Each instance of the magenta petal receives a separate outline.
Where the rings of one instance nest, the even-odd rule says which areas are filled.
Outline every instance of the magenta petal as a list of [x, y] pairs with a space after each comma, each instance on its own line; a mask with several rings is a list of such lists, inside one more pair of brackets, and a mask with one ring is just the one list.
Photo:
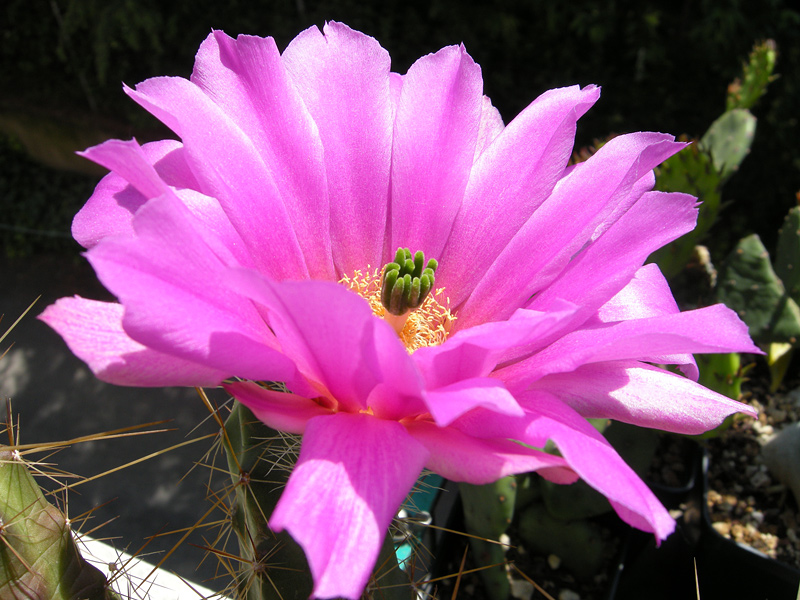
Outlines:
[[[651, 263], [639, 268], [626, 286], [599, 308], [597, 314], [585, 321], [583, 326], [588, 328], [597, 324], [675, 314], [680, 312], [668, 284], [655, 263]], [[680, 369], [686, 376], [695, 381], [698, 379], [699, 373], [694, 357], [688, 353], [661, 356], [661, 363], [678, 365]]]
[[637, 133], [615, 138], [606, 144], [586, 162], [580, 164], [558, 183], [549, 197], [531, 216], [483, 275], [469, 298], [459, 310], [459, 318], [455, 325], [457, 329], [471, 326], [475, 323], [505, 318], [552, 282], [569, 263], [573, 256], [590, 241], [597, 230], [605, 228], [628, 209], [645, 191], [639, 183], [644, 177], [649, 186], [652, 182], [652, 169], [685, 145], [674, 142], [672, 136], [650, 133]]
[[111, 140], [85, 151], [82, 155], [113, 171], [101, 180], [91, 197], [73, 219], [72, 233], [76, 240], [86, 248], [90, 248], [104, 238], [113, 235], [133, 235], [131, 222], [136, 211], [147, 199], [161, 194], [167, 186], [182, 188], [197, 186], [183, 158], [181, 143], [173, 140], [153, 142], [140, 147], [134, 140], [128, 141]]
[[298, 462], [268, 523], [274, 531], [287, 530], [304, 549], [315, 583], [312, 596], [316, 598], [344, 598], [358, 600], [366, 586], [392, 519], [420, 473], [428, 456], [427, 450], [406, 432], [402, 425], [368, 416], [340, 413], [336, 415], [314, 418], [307, 425]]
[[499, 111], [493, 106], [490, 98], [486, 96], [483, 97], [480, 124], [473, 163], [476, 163], [481, 154], [491, 145], [494, 140], [503, 130], [505, 126]]
[[539, 293], [526, 308], [545, 311], [549, 309], [551, 302], [567, 300], [580, 306], [586, 318], [625, 286], [651, 253], [693, 229], [697, 218], [697, 203], [694, 197], [684, 194], [669, 194], [661, 192], [651, 192], [645, 194], [602, 235], [573, 258], [557, 279]]
[[328, 201], [323, 147], [315, 124], [289, 79], [274, 39], [241, 35], [235, 41], [220, 31], [209, 34], [198, 52], [191, 81], [199, 86], [252, 141], [272, 178], [291, 220], [311, 276], [318, 279], [335, 280], [330, 243], [330, 207]]
[[340, 23], [328, 22], [324, 28], [324, 35], [314, 26], [298, 35], [285, 49], [282, 58], [290, 79], [316, 124], [323, 144], [331, 211], [331, 239], [335, 265], [340, 274], [350, 274], [369, 265], [376, 269], [382, 265], [388, 206], [392, 131], [392, 109], [390, 89], [390, 57], [377, 41]]
[[55, 304], [49, 306], [39, 317], [62, 336], [73, 353], [86, 363], [100, 380], [118, 385], [152, 387], [175, 386], [216, 386], [226, 377], [227, 373], [147, 348], [130, 338], [122, 328], [123, 308], [120, 304], [93, 301], [77, 297], [71, 298], [60, 298]]
[[[529, 217], [545, 200], [561, 177], [571, 154], [578, 120], [599, 97], [600, 89], [590, 85], [584, 89], [574, 86], [548, 91], [540, 96], [509, 124], [483, 153], [473, 168], [462, 204], [436, 274], [438, 284], [446, 289], [454, 307], [460, 305], [474, 286], [475, 273], [485, 271]], [[475, 240], [481, 240], [480, 251], [476, 253]]]
[[248, 407], [259, 420], [271, 428], [289, 433], [300, 434], [304, 433], [309, 420], [318, 416], [329, 415], [330, 411], [311, 399], [291, 393], [269, 390], [253, 382], [235, 382], [223, 385], [224, 389], [244, 405]]
[[513, 391], [521, 389], [547, 374], [572, 371], [584, 364], [607, 361], [632, 359], [650, 362], [664, 362], [660, 358], [683, 353], [714, 353], [739, 352], [762, 353], [749, 338], [746, 325], [729, 309], [722, 304], [676, 314], [621, 322], [603, 327], [578, 330], [563, 337], [532, 357], [497, 371], [496, 375]]
[[547, 376], [533, 383], [531, 389], [552, 393], [586, 418], [608, 418], [641, 426], [690, 435], [700, 434], [721, 424], [726, 417], [738, 412], [756, 416], [756, 411], [751, 407], [711, 391], [689, 379], [642, 363], [632, 362], [605, 362], [586, 365], [568, 373], [559, 373]]
[[554, 397], [540, 392], [531, 392], [520, 398], [520, 402], [530, 411], [532, 419], [525, 430], [531, 443], [539, 443], [548, 439], [553, 441], [561, 454], [584, 481], [607, 497], [622, 519], [637, 528], [655, 533], [658, 542], [663, 540], [674, 530], [675, 522], [656, 497], [597, 430], [577, 413]]
[[[409, 433], [429, 450], [430, 456], [425, 467], [449, 480], [477, 484], [488, 484], [508, 475], [535, 471], [552, 481], [563, 484], [576, 482], [577, 476], [563, 458], [525, 447], [505, 439], [480, 439], [463, 433], [453, 428], [441, 428], [429, 422], [418, 421], [408, 424], [407, 428]], [[492, 418], [496, 415], [481, 413], [480, 418]]]
[[565, 304], [560, 309], [547, 313], [521, 309], [514, 314], [510, 320], [484, 324], [460, 331], [439, 346], [424, 347], [417, 350], [412, 357], [424, 376], [427, 388], [432, 389], [452, 384], [461, 380], [487, 376], [495, 367], [501, 358], [513, 353], [513, 349], [526, 344], [533, 340], [540, 340], [561, 329], [575, 311], [575, 307]]
[[388, 324], [374, 316], [367, 302], [342, 286], [327, 282], [272, 282], [253, 272], [241, 271], [230, 275], [229, 286], [265, 307], [269, 321], [283, 352], [292, 357], [305, 377], [317, 382], [346, 410], [356, 412], [369, 406], [382, 416], [397, 418], [425, 409], [419, 397], [421, 385], [410, 358], [394, 332]]
[[438, 426], [445, 427], [457, 418], [475, 408], [481, 407], [489, 411], [514, 416], [522, 416], [523, 412], [515, 399], [496, 378], [474, 378], [464, 380], [442, 387], [424, 392], [423, 396], [431, 414]]
[[395, 119], [392, 151], [391, 216], [391, 252], [400, 246], [423, 251], [428, 257], [441, 258], [444, 245], [464, 194], [475, 154], [483, 106], [481, 71], [463, 47], [451, 46], [417, 60], [405, 76]]
[[230, 256], [224, 256], [225, 247], [205, 229], [199, 227], [188, 209], [174, 197], [165, 196], [151, 200], [137, 212], [134, 222], [136, 237], [107, 239], [86, 254], [104, 285], [117, 296], [125, 307], [123, 326], [128, 335], [147, 347], [221, 370], [233, 376], [256, 380], [294, 381], [297, 374], [293, 361], [276, 349], [276, 342], [263, 319], [250, 301], [235, 294], [223, 284], [223, 275], [230, 267], [239, 264]]
[[186, 159], [197, 179], [200, 192], [218, 199], [229, 219], [248, 247], [258, 268], [274, 277], [283, 278], [307, 278], [308, 271], [292, 225], [272, 174], [267, 169], [253, 142], [200, 88], [188, 81], [177, 77], [161, 77], [147, 80], [132, 90], [126, 88], [126, 93], [177, 133], [183, 140]]
[[597, 321], [604, 323], [666, 315], [677, 314], [680, 310], [672, 294], [669, 285], [660, 270], [657, 264], [651, 263], [638, 269], [632, 278], [618, 293], [608, 300], [597, 311]]

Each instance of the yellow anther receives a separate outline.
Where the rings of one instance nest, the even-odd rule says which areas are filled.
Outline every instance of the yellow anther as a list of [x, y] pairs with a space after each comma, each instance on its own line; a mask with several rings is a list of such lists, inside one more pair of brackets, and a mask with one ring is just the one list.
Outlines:
[[[406, 315], [403, 323], [392, 323], [408, 352], [413, 353], [417, 348], [439, 345], [446, 340], [455, 318], [447, 307], [448, 301], [442, 288], [431, 293], [419, 307]], [[387, 313], [381, 301], [382, 273], [368, 266], [365, 270], [357, 270], [352, 275], [343, 277], [339, 282], [366, 299], [375, 315], [385, 319], [394, 316]]]

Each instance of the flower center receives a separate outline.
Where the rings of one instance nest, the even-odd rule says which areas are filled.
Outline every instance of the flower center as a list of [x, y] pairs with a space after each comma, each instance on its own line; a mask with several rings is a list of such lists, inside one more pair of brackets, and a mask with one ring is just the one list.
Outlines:
[[[399, 249], [394, 262], [390, 263], [381, 271], [368, 267], [364, 270], [357, 270], [352, 275], [343, 277], [339, 282], [366, 299], [374, 314], [384, 319], [392, 325], [410, 354], [420, 347], [439, 345], [446, 340], [455, 317], [448, 308], [449, 301], [442, 288], [433, 290], [434, 281], [433, 273], [437, 265], [436, 260], [429, 260], [425, 266], [423, 252], [417, 252], [413, 259], [408, 249]], [[402, 255], [403, 265], [397, 261]], [[402, 280], [400, 291], [396, 291]], [[404, 309], [400, 315], [395, 312]], [[410, 285], [405, 282], [410, 280]]]

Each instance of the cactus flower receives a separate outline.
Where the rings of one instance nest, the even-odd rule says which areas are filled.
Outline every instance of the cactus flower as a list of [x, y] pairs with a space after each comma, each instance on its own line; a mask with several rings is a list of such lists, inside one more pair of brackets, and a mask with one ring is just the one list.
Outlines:
[[[622, 519], [663, 539], [675, 528], [670, 515], [586, 418], [599, 417], [692, 435], [718, 425], [727, 415], [752, 409], [699, 386], [692, 352], [757, 352], [736, 314], [720, 305], [681, 313], [658, 267], [644, 264], [650, 253], [694, 228], [698, 209], [694, 197], [653, 191], [655, 166], [684, 146], [666, 134], [636, 133], [616, 137], [585, 162], [568, 167], [578, 119], [600, 98], [597, 86], [570, 87], [546, 91], [506, 126], [482, 90], [481, 72], [462, 46], [451, 46], [417, 60], [404, 75], [391, 72], [389, 55], [374, 39], [336, 23], [304, 31], [280, 54], [273, 39], [212, 33], [200, 47], [191, 79], [159, 76], [124, 91], [180, 138], [144, 144], [113, 139], [83, 153], [110, 170], [73, 222], [73, 234], [117, 304], [74, 297], [59, 300], [41, 315], [102, 380], [124, 386], [221, 385], [272, 428], [303, 434], [301, 454], [269, 525], [289, 532], [305, 550], [315, 583], [314, 597], [360, 597], [392, 517], [424, 467], [453, 480], [480, 484], [531, 470], [562, 484], [581, 478], [607, 497]], [[267, 389], [263, 381], [285, 382], [287, 394]], [[656, 368], [652, 364], [678, 364], [684, 376]], [[550, 440], [559, 454], [542, 451]]]

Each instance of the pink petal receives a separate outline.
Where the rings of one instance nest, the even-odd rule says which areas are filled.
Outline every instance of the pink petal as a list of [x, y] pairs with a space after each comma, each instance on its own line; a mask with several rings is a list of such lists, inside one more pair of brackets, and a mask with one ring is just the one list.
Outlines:
[[[640, 268], [626, 286], [599, 308], [597, 314], [586, 321], [584, 327], [596, 326], [596, 324], [680, 313], [679, 309], [666, 280], [655, 263], [651, 263]], [[698, 379], [699, 373], [693, 354], [685, 353], [660, 357], [662, 363], [677, 365], [686, 376], [695, 381]]]
[[392, 108], [390, 97], [390, 56], [374, 39], [338, 23], [328, 22], [324, 28], [324, 35], [315, 27], [311, 27], [296, 37], [283, 52], [282, 60], [291, 81], [317, 126], [323, 144], [331, 212], [331, 238], [334, 261], [339, 274], [350, 274], [369, 265], [376, 268], [382, 265], [389, 193], [389, 173], [391, 156]]
[[224, 372], [147, 348], [130, 338], [122, 328], [122, 323], [124, 308], [118, 304], [69, 297], [60, 299], [49, 307], [38, 317], [62, 336], [73, 353], [86, 363], [100, 380], [117, 385], [152, 387], [177, 386], [216, 386], [229, 374]]
[[268, 523], [274, 531], [287, 530], [304, 549], [315, 583], [312, 596], [316, 598], [346, 598], [357, 600], [366, 586], [392, 519], [423, 468], [428, 455], [427, 450], [409, 435], [400, 424], [366, 415], [340, 414], [314, 418], [307, 425], [298, 462]]
[[[473, 168], [463, 201], [436, 273], [437, 283], [446, 289], [454, 307], [460, 305], [473, 290], [475, 273], [485, 272], [519, 229], [548, 196], [562, 175], [572, 152], [577, 121], [599, 97], [599, 88], [589, 86], [583, 89], [573, 87], [548, 91], [540, 96], [507, 126], [484, 152]], [[480, 240], [480, 249], [476, 251], [476, 240]]]
[[482, 102], [481, 118], [479, 128], [475, 154], [472, 163], [476, 163], [481, 154], [491, 145], [494, 140], [503, 130], [505, 126], [499, 111], [493, 106], [489, 97], [484, 96]]
[[739, 412], [756, 416], [756, 411], [749, 406], [713, 392], [687, 378], [641, 363], [627, 361], [588, 364], [568, 373], [559, 373], [547, 376], [533, 383], [529, 389], [552, 393], [586, 418], [608, 418], [641, 426], [690, 435], [699, 434], [720, 425], [727, 416]]
[[658, 363], [663, 356], [688, 353], [762, 352], [750, 341], [746, 325], [729, 309], [722, 304], [708, 307], [676, 314], [622, 322], [602, 327], [578, 330], [565, 336], [531, 357], [495, 372], [495, 376], [503, 380], [512, 392], [521, 389], [547, 374], [572, 371], [584, 364], [604, 361], [632, 359]]
[[572, 257], [590, 240], [597, 229], [606, 226], [609, 218], [619, 216], [639, 198], [644, 191], [638, 182], [644, 178], [651, 183], [653, 167], [686, 145], [673, 142], [672, 137], [662, 134], [638, 133], [614, 138], [587, 161], [579, 165], [558, 183], [550, 196], [516, 234], [490, 267], [479, 275], [480, 279], [466, 303], [459, 310], [459, 318], [455, 325], [459, 329], [481, 322], [505, 318], [552, 282], [569, 263]]
[[467, 435], [487, 439], [503, 436], [537, 447], [543, 448], [549, 440], [553, 441], [570, 468], [591, 486], [606, 496], [622, 519], [637, 528], [655, 533], [658, 540], [665, 538], [674, 529], [674, 521], [648, 488], [592, 425], [568, 406], [549, 394], [541, 391], [528, 391], [516, 396], [526, 412], [525, 418], [511, 417], [477, 411], [467, 414], [454, 422], [453, 427]]
[[637, 528], [654, 533], [659, 542], [668, 536], [674, 530], [675, 522], [664, 507], [630, 467], [624, 462], [614, 449], [591, 424], [567, 406], [548, 394], [537, 392], [531, 392], [519, 398], [534, 417], [526, 429], [527, 440], [552, 440], [568, 463], [584, 481], [607, 497], [611, 504], [623, 520]]
[[200, 192], [218, 199], [229, 219], [246, 244], [258, 268], [276, 278], [307, 278], [308, 272], [294, 230], [272, 175], [267, 169], [252, 140], [209, 98], [195, 84], [177, 77], [163, 77], [150, 79], [138, 85], [135, 91], [126, 87], [126, 92], [137, 102], [182, 137], [187, 161], [197, 179]]
[[269, 427], [281, 431], [297, 434], [304, 433], [307, 424], [312, 418], [331, 414], [330, 410], [323, 407], [318, 403], [308, 398], [287, 392], [280, 392], [267, 389], [253, 382], [236, 382], [223, 385], [224, 389], [244, 405], [248, 407], [258, 419]]
[[618, 293], [608, 300], [597, 311], [597, 322], [607, 323], [665, 315], [678, 314], [680, 310], [672, 294], [669, 285], [658, 267], [655, 263], [650, 263], [638, 269], [631, 280]]
[[247, 133], [275, 184], [299, 241], [311, 278], [335, 280], [330, 243], [330, 207], [328, 201], [323, 147], [316, 126], [289, 78], [273, 39], [241, 35], [235, 40], [217, 30], [208, 36], [198, 52], [191, 80], [222, 109], [240, 130]]
[[173, 197], [165, 196], [151, 200], [137, 212], [134, 222], [136, 237], [107, 239], [86, 253], [102, 282], [125, 306], [124, 329], [133, 339], [150, 348], [208, 366], [245, 379], [293, 381], [298, 373], [291, 360], [277, 350], [274, 336], [250, 301], [235, 294], [223, 283], [223, 274], [237, 264], [232, 256], [224, 256], [224, 248], [202, 228], [198, 231], [194, 218], [185, 206]]
[[[497, 439], [483, 439], [467, 435], [453, 428], [441, 428], [431, 423], [423, 421], [415, 421], [407, 425], [408, 432], [428, 449], [430, 456], [426, 464], [427, 468], [450, 480], [475, 484], [488, 484], [508, 475], [535, 471], [550, 480], [559, 483], [573, 483], [578, 478], [563, 458], [525, 447], [503, 438], [503, 434]], [[480, 418], [485, 418], [485, 414], [481, 412]], [[495, 417], [490, 412], [488, 418]]]
[[416, 60], [405, 76], [395, 119], [392, 151], [391, 216], [391, 248], [408, 247], [413, 252], [421, 249], [429, 257], [440, 258], [452, 224], [461, 202], [475, 155], [483, 105], [481, 71], [463, 47], [451, 46]]
[[345, 411], [356, 412], [369, 407], [381, 416], [397, 418], [426, 411], [420, 397], [421, 385], [411, 360], [397, 336], [388, 324], [374, 316], [367, 302], [342, 286], [327, 282], [272, 282], [252, 272], [242, 271], [231, 274], [228, 286], [266, 307], [270, 326], [274, 332], [283, 352], [292, 357], [305, 377], [318, 383]]
[[[183, 158], [182, 147], [179, 142], [172, 140], [155, 142], [139, 147], [135, 140], [127, 141], [112, 140], [84, 151], [82, 155], [113, 171], [103, 178], [88, 201], [75, 216], [72, 227], [72, 233], [75, 239], [86, 248], [90, 248], [109, 235], [133, 235], [131, 223], [136, 210], [148, 199], [163, 192], [164, 185], [182, 188], [196, 187], [196, 183]], [[139, 190], [133, 182], [138, 183]]]
[[513, 349], [524, 346], [533, 340], [540, 340], [561, 329], [575, 311], [575, 307], [565, 305], [560, 310], [544, 313], [520, 309], [507, 321], [488, 323], [459, 331], [440, 346], [422, 347], [414, 353], [413, 358], [424, 377], [428, 389], [434, 389], [452, 384], [462, 380], [488, 375], [503, 357], [513, 354]]
[[445, 427], [457, 418], [475, 408], [481, 407], [493, 412], [514, 416], [522, 416], [523, 412], [514, 398], [497, 379], [489, 378], [474, 378], [464, 380], [442, 387], [424, 392], [423, 396], [433, 418], [439, 427]]
[[565, 300], [579, 305], [585, 317], [589, 316], [624, 287], [652, 252], [692, 230], [697, 222], [697, 199], [685, 194], [669, 194], [661, 192], [651, 192], [645, 194], [602, 235], [572, 259], [556, 280], [534, 298], [526, 307], [546, 312], [552, 302]]

